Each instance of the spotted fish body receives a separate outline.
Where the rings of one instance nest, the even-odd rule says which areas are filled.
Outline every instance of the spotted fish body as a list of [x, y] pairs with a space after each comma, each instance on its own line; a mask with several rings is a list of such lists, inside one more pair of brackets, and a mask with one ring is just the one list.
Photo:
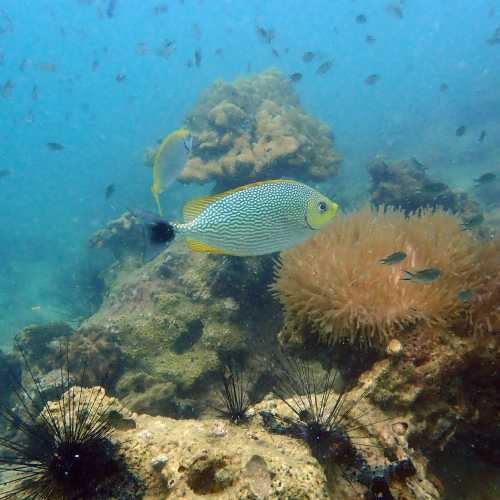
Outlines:
[[184, 208], [185, 224], [172, 224], [176, 233], [186, 237], [189, 246], [193, 251], [243, 256], [254, 256], [278, 252], [299, 244], [315, 234], [327, 222], [333, 218], [337, 209], [337, 205], [317, 191], [301, 183], [291, 180], [275, 180], [258, 182], [216, 195], [191, 201]]

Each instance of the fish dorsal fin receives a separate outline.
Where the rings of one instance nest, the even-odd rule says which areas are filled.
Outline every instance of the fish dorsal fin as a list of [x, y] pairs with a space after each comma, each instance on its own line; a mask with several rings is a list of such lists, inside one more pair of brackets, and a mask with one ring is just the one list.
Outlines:
[[218, 248], [210, 246], [202, 242], [195, 240], [191, 239], [187, 239], [187, 244], [190, 249], [195, 252], [205, 253], [230, 255], [230, 253]]
[[196, 198], [186, 203], [183, 208], [183, 215], [185, 222], [191, 221], [199, 215], [211, 204], [237, 192], [246, 190], [260, 185], [287, 182], [297, 183], [299, 182], [287, 179], [277, 179], [275, 180], [269, 180], [259, 181], [228, 190], [217, 194], [204, 197]]

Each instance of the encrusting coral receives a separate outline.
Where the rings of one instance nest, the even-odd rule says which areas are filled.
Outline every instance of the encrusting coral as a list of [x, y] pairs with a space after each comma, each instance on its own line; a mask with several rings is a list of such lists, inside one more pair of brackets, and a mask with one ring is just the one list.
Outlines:
[[233, 83], [218, 81], [205, 93], [186, 120], [186, 125], [195, 137], [193, 153], [179, 178], [181, 182], [202, 184], [216, 180], [216, 192], [253, 181], [285, 176], [303, 180], [318, 181], [337, 174], [341, 158], [334, 148], [333, 136], [327, 126], [306, 113], [300, 105], [299, 100], [286, 76], [276, 70], [270, 70], [258, 75], [242, 79]]
[[[391, 209], [374, 211], [367, 209], [339, 218], [315, 238], [282, 254], [281, 259], [276, 268], [276, 277], [272, 289], [284, 306], [286, 326], [283, 335], [284, 340], [302, 342], [311, 337], [310, 328], [319, 337], [320, 342], [330, 344], [346, 340], [372, 345], [383, 345], [399, 332], [412, 326], [421, 325], [445, 327], [460, 318], [468, 308], [468, 304], [460, 299], [460, 293], [466, 289], [474, 289], [481, 283], [482, 275], [479, 266], [479, 245], [470, 233], [461, 229], [459, 218], [440, 210], [426, 210], [408, 217], [401, 211]], [[404, 270], [414, 271], [437, 267], [443, 274], [432, 283], [414, 283], [402, 280]], [[402, 263], [384, 266], [380, 260], [399, 250], [408, 254]]]

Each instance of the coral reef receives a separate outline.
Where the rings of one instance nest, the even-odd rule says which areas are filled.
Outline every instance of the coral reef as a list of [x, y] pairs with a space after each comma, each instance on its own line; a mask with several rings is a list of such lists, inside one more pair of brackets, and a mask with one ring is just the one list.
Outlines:
[[454, 191], [443, 183], [435, 181], [428, 176], [425, 168], [417, 160], [413, 159], [391, 162], [387, 161], [382, 157], [376, 157], [368, 167], [371, 180], [370, 194], [372, 203], [375, 207], [388, 206], [403, 210], [407, 214], [412, 213], [421, 208], [435, 208], [440, 207], [453, 213], [460, 214], [469, 219], [480, 212], [478, 204], [468, 197], [467, 193]]
[[[272, 288], [284, 307], [286, 326], [282, 333], [282, 341], [302, 343], [315, 334], [321, 342], [329, 344], [344, 341], [384, 346], [391, 338], [410, 328], [422, 325], [446, 327], [466, 312], [468, 305], [458, 297], [463, 288], [474, 289], [480, 282], [483, 271], [479, 269], [479, 246], [470, 233], [461, 230], [459, 218], [440, 210], [423, 212], [408, 217], [401, 211], [380, 209], [376, 212], [366, 209], [338, 219], [315, 238], [282, 254], [276, 270], [276, 279]], [[401, 280], [404, 269], [439, 268], [443, 275], [433, 283], [417, 284]], [[392, 265], [383, 265], [380, 260], [397, 251], [404, 251], [407, 255], [403, 262]]]
[[269, 70], [259, 75], [241, 79], [233, 83], [218, 81], [202, 96], [199, 102], [186, 119], [186, 125], [196, 138], [193, 153], [179, 178], [181, 182], [202, 184], [212, 181], [216, 182], [215, 192], [254, 181], [285, 176], [301, 180], [318, 181], [337, 174], [341, 158], [334, 148], [333, 137], [328, 127], [306, 113], [301, 107], [298, 99], [287, 77], [276, 70]]
[[116, 260], [123, 260], [130, 256], [143, 256], [145, 251], [145, 245], [146, 243], [143, 224], [139, 222], [137, 218], [129, 212], [125, 212], [120, 217], [109, 222], [106, 227], [98, 231], [90, 238], [89, 243], [90, 248], [101, 249], [108, 249]]
[[[306, 445], [288, 436], [271, 434], [267, 431], [259, 414], [263, 412], [285, 415], [290, 411], [282, 401], [268, 400], [251, 409], [252, 417], [247, 425], [234, 425], [220, 419], [182, 420], [132, 413], [111, 398], [106, 398], [103, 403], [117, 424], [111, 436], [126, 466], [134, 472], [146, 498], [201, 498], [212, 496], [222, 499], [288, 498], [293, 499], [308, 498], [329, 499], [333, 488], [335, 498], [362, 498], [367, 489], [361, 484], [352, 482], [342, 474], [342, 470], [335, 470], [329, 486], [321, 466], [311, 455]], [[397, 457], [411, 456], [416, 468], [416, 477], [391, 483], [391, 492], [399, 498], [415, 499], [419, 498], [438, 499], [440, 494], [433, 483], [434, 478], [428, 474], [426, 460], [417, 454], [413, 454], [406, 441], [404, 423], [398, 421], [399, 426], [392, 422], [378, 423], [371, 427], [371, 435], [378, 446], [363, 448], [363, 453], [369, 463], [387, 464], [382, 446], [388, 454]], [[115, 498], [130, 498], [130, 484], [115, 484]], [[381, 412], [365, 401], [358, 412], [375, 412], [374, 418], [378, 420]], [[360, 414], [352, 415], [353, 423]], [[354, 392], [352, 398], [359, 397]]]
[[[267, 289], [272, 276], [272, 259], [222, 257], [190, 253], [183, 242], [176, 242], [154, 260], [141, 267], [117, 274], [100, 310], [80, 327], [83, 336], [88, 331], [100, 332], [101, 338], [112, 337], [122, 352], [124, 368], [116, 383], [116, 391], [134, 411], [176, 416], [193, 416], [203, 408], [203, 403], [214, 391], [221, 367], [228, 357], [234, 356], [251, 365], [256, 355], [274, 340], [273, 333], [279, 329], [279, 311]], [[265, 307], [269, 314], [259, 314], [259, 307]]]

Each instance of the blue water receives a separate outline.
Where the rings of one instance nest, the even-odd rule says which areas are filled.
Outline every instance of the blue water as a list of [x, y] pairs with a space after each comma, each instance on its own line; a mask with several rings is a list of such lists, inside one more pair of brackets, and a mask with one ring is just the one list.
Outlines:
[[[0, 344], [7, 344], [17, 329], [31, 322], [78, 314], [78, 293], [69, 293], [64, 278], [93, 266], [95, 257], [87, 248], [88, 237], [127, 207], [155, 208], [149, 190], [151, 173], [143, 164], [143, 151], [171, 130], [179, 126], [200, 95], [216, 79], [230, 80], [276, 66], [285, 73], [303, 72], [304, 78], [295, 87], [306, 110], [331, 125], [336, 138], [336, 146], [345, 157], [340, 176], [334, 181], [354, 197], [367, 189], [366, 163], [378, 153], [395, 159], [414, 156], [432, 166], [434, 175], [458, 187], [468, 188], [477, 172], [493, 168], [498, 154], [500, 99], [500, 46], [485, 43], [500, 24], [500, 2], [491, 0], [406, 0], [402, 6], [404, 17], [399, 20], [386, 11], [386, 1], [299, 1], [117, 0], [111, 17], [107, 15], [111, 0], [2, 0], [0, 4], [0, 87], [9, 80], [15, 84], [10, 94], [0, 98], [0, 167], [13, 173], [0, 181]], [[334, 59], [333, 69], [322, 77], [315, 73], [320, 60], [307, 64], [301, 60], [303, 52], [316, 51], [321, 61]], [[175, 185], [170, 199], [174, 210], [195, 188]], [[166, 39], [175, 41], [175, 51], [165, 60], [154, 53]], [[264, 43], [256, 33], [256, 25], [275, 30], [276, 36], [271, 45]], [[112, 205], [104, 199], [104, 188], [112, 182], [117, 186]], [[201, 48], [202, 60], [200, 68], [185, 64]], [[372, 73], [380, 74], [380, 81], [371, 87], [363, 82]], [[466, 136], [458, 140], [454, 132], [460, 124], [469, 127]], [[63, 151], [48, 150], [47, 142], [63, 143]], [[167, 4], [169, 11], [155, 16], [154, 7]], [[476, 140], [482, 128], [488, 131], [482, 146]], [[367, 16], [365, 25], [354, 22], [359, 13]], [[377, 38], [374, 44], [364, 42], [367, 34]], [[447, 92], [438, 91], [442, 82], [450, 85]], [[55, 71], [48, 71], [39, 65], [55, 65]], [[119, 73], [127, 76], [121, 83], [115, 79]], [[475, 164], [466, 159], [477, 155]], [[146, 53], [137, 53], [140, 43]]]

